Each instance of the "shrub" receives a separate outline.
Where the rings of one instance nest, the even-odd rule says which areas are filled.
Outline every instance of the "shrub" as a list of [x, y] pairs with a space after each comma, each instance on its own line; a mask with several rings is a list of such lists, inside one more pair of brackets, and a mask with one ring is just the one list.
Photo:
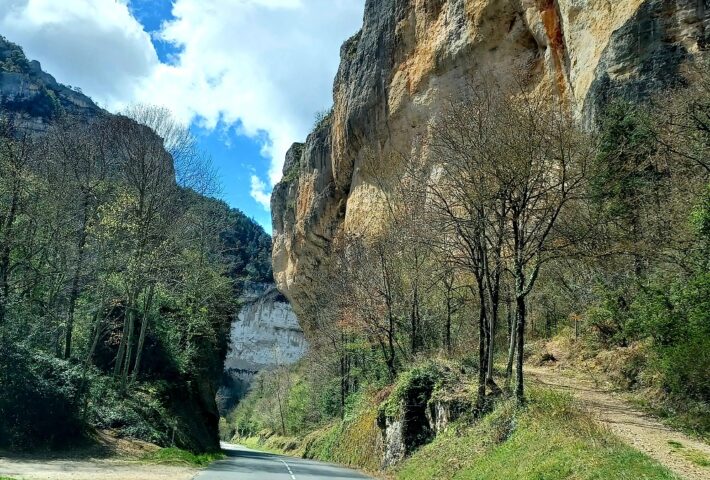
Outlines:
[[81, 437], [83, 431], [80, 412], [83, 396], [81, 390], [83, 383], [81, 366], [41, 353], [32, 352], [19, 345], [6, 342], [0, 344], [0, 433], [0, 446], [15, 449], [24, 449], [40, 446], [54, 446], [69, 439]]
[[652, 347], [657, 357], [653, 364], [662, 374], [663, 386], [673, 395], [684, 396], [701, 401], [710, 401], [710, 380], [706, 374], [710, 369], [710, 358], [707, 354], [710, 349], [710, 273], [701, 273], [687, 281], [675, 281], [669, 286], [662, 283], [646, 290], [635, 301], [632, 310], [634, 314], [629, 328], [636, 336], [647, 336], [653, 339]]

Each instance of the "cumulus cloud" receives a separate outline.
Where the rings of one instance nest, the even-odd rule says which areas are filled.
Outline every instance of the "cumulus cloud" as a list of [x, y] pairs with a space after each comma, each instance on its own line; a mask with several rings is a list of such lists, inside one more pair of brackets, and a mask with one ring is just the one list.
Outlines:
[[250, 193], [253, 198], [267, 210], [270, 208], [270, 196], [269, 190], [265, 182], [261, 180], [258, 176], [252, 174], [251, 179], [251, 189]]
[[135, 93], [136, 85], [152, 75], [159, 62], [149, 36], [131, 14], [125, 1], [107, 0], [0, 0], [0, 33], [24, 48], [30, 58], [41, 60], [44, 70], [51, 72], [61, 81], [81, 88], [96, 98], [101, 104], [110, 108], [127, 102]]
[[[131, 14], [127, 0], [0, 0], [0, 33], [23, 46], [31, 58], [36, 58], [61, 81], [78, 86], [113, 111], [136, 101], [168, 106], [184, 121], [195, 121], [205, 128], [215, 128], [220, 124], [239, 125], [240, 132], [263, 142], [262, 154], [269, 163], [267, 178], [252, 180], [252, 196], [268, 209], [264, 196], [280, 178], [284, 155], [292, 142], [302, 140], [312, 126], [315, 113], [331, 104], [332, 79], [337, 68], [339, 47], [342, 41], [357, 30], [361, 22], [364, 0], [174, 0], [171, 18], [154, 35], [180, 49], [167, 65], [160, 62], [149, 35]], [[131, 0], [137, 3], [151, 0]]]
[[271, 185], [279, 179], [284, 156], [291, 143], [304, 137], [313, 123], [314, 113], [330, 105], [333, 76], [337, 68], [340, 43], [350, 34], [354, 33], [361, 22], [363, 0], [176, 0], [173, 7], [174, 20], [164, 24], [160, 38], [183, 48], [174, 65], [160, 65], [148, 91], [148, 97], [168, 102], [179, 92], [190, 92], [181, 105], [181, 115], [201, 117], [209, 128], [221, 120], [232, 124], [239, 118], [245, 134], [256, 136], [262, 130], [267, 132], [270, 140], [264, 147], [264, 154], [273, 159], [269, 173]]

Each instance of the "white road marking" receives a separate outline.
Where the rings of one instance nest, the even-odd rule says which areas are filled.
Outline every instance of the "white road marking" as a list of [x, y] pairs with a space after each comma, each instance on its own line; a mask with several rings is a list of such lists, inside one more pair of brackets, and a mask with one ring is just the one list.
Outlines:
[[296, 480], [296, 478], [292, 471], [290, 467], [285, 461], [281, 460], [280, 460], [286, 467], [292, 479], [292, 480]]

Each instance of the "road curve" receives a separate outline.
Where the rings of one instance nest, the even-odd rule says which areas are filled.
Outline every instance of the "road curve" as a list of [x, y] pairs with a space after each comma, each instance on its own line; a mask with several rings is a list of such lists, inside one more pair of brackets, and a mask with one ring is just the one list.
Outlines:
[[208, 468], [197, 475], [194, 480], [337, 480], [370, 479], [370, 478], [358, 472], [333, 465], [307, 460], [254, 451], [237, 445], [221, 444], [227, 458], [213, 463]]

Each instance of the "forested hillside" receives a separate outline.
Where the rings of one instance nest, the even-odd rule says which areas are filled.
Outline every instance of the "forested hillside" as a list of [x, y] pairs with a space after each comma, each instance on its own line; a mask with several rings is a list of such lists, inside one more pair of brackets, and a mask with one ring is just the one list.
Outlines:
[[65, 447], [99, 429], [109, 429], [122, 436], [198, 450], [216, 450], [218, 414], [214, 400], [226, 352], [230, 324], [237, 311], [236, 300], [245, 281], [270, 281], [270, 237], [247, 216], [208, 196], [218, 193], [216, 179], [207, 158], [196, 149], [194, 139], [163, 109], [141, 106], [116, 116], [98, 109], [89, 98], [58, 84], [26, 59], [19, 47], [0, 40], [0, 310], [0, 448], [26, 449], [41, 446]]

